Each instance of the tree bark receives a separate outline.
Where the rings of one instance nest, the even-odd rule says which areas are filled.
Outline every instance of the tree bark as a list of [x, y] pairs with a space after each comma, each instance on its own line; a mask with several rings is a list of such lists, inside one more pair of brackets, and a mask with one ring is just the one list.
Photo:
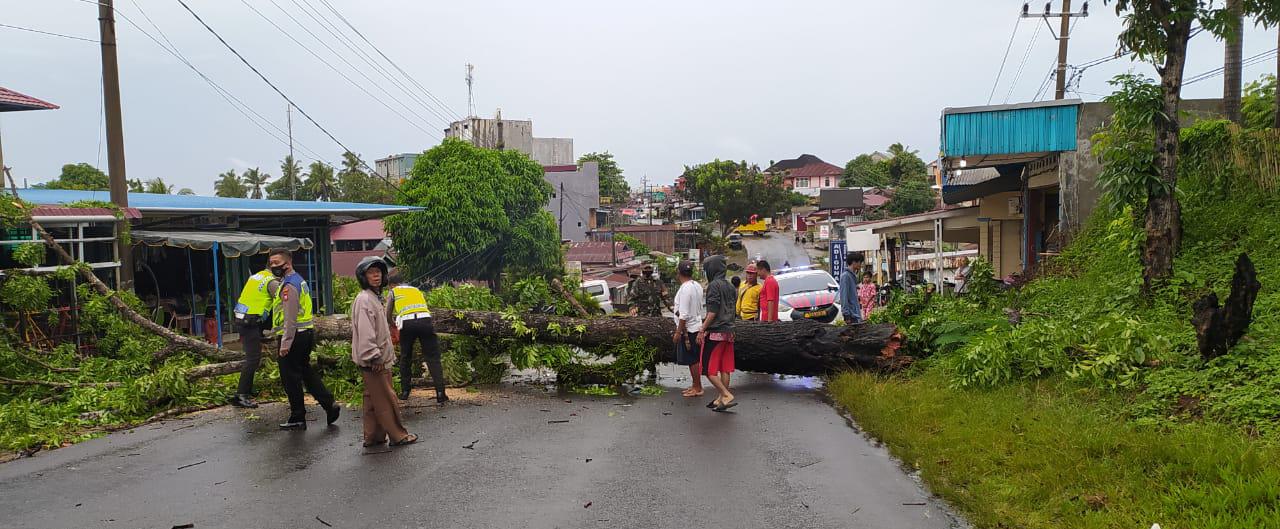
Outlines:
[[1244, 18], [1242, 0], [1227, 0], [1226, 8], [1231, 14], [1231, 28], [1225, 39], [1224, 76], [1224, 90], [1223, 97], [1225, 114], [1227, 118], [1238, 125], [1242, 124], [1241, 111], [1242, 69], [1242, 47]]
[[1146, 237], [1142, 255], [1144, 270], [1144, 290], [1149, 294], [1156, 283], [1168, 278], [1172, 275], [1173, 259], [1180, 247], [1182, 233], [1179, 203], [1176, 196], [1177, 166], [1180, 127], [1178, 119], [1183, 75], [1185, 67], [1187, 44], [1190, 37], [1191, 19], [1170, 21], [1167, 25], [1168, 36], [1164, 65], [1160, 69], [1163, 100], [1163, 113], [1155, 118], [1156, 140], [1156, 159], [1160, 172], [1161, 183], [1149, 192], [1145, 224]]
[[1225, 304], [1219, 308], [1217, 295], [1213, 292], [1193, 303], [1193, 316], [1191, 321], [1196, 331], [1199, 352], [1204, 360], [1209, 360], [1226, 354], [1243, 336], [1252, 320], [1252, 310], [1261, 286], [1256, 276], [1256, 269], [1246, 254], [1242, 253], [1237, 260], [1230, 293]]
[[[866, 324], [843, 327], [809, 321], [789, 322], [734, 322], [736, 366], [741, 370], [796, 375], [819, 375], [847, 369], [870, 370], [896, 370], [910, 364], [913, 358], [896, 355], [902, 339], [895, 326], [888, 324]], [[582, 319], [522, 313], [516, 320], [529, 330], [521, 331], [500, 313], [492, 312], [433, 309], [433, 320], [437, 333], [531, 340], [550, 343], [562, 343], [586, 347], [597, 347], [632, 338], [640, 338], [657, 349], [656, 361], [673, 362], [675, 358], [672, 337], [675, 327], [668, 318], [648, 317]], [[315, 323], [318, 339], [350, 340], [350, 321], [344, 317], [317, 317]]]
[[[1277, 78], [1275, 97], [1274, 128], [1280, 129], [1280, 54], [1277, 54], [1276, 74]], [[1279, 48], [1280, 46], [1280, 22], [1277, 25], [1277, 42]]]
[[[101, 295], [106, 296], [119, 313], [134, 323], [153, 333], [160, 335], [174, 345], [194, 352], [206, 358], [214, 360], [228, 360], [243, 356], [196, 339], [176, 333], [157, 324], [133, 310], [93, 273], [92, 269], [85, 267], [79, 267], [78, 272], [82, 279], [89, 283]], [[65, 265], [73, 266], [79, 263], [43, 228], [43, 226], [28, 215], [29, 223], [37, 232], [48, 247], [52, 248]], [[20, 196], [12, 175], [7, 175], [12, 195], [16, 198]], [[157, 359], [162, 358], [173, 348], [166, 348], [157, 352]]]

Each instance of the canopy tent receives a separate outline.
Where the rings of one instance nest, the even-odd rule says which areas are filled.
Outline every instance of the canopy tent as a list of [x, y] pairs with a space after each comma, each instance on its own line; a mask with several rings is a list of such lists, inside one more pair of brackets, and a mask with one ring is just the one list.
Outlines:
[[232, 258], [269, 252], [274, 249], [286, 249], [292, 251], [313, 248], [311, 239], [265, 235], [236, 231], [160, 231], [136, 230], [131, 232], [134, 240], [146, 245], [154, 247], [165, 246], [205, 251], [215, 248], [215, 243], [225, 257]]

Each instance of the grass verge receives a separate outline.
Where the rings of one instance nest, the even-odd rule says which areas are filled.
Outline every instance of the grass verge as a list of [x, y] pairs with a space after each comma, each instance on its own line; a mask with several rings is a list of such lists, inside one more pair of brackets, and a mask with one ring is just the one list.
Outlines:
[[1104, 394], [1058, 379], [1016, 383], [993, 389], [953, 389], [937, 370], [926, 370], [915, 378], [888, 378], [850, 372], [837, 377], [827, 386], [834, 401], [848, 410], [863, 430], [884, 442], [895, 456], [919, 469], [930, 490], [951, 502], [979, 528], [1148, 528], [1158, 522], [1163, 529], [1280, 527], [1280, 447], [1247, 437], [1234, 428], [1208, 423], [1181, 424], [1164, 428], [1136, 426], [1114, 415], [1122, 402], [1114, 393]]

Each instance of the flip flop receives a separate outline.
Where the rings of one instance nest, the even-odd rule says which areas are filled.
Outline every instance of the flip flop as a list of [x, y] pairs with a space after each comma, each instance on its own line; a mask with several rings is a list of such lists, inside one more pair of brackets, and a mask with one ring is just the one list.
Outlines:
[[736, 402], [728, 402], [730, 403], [718, 405], [715, 409], [714, 407], [714, 411], [719, 412], [723, 412], [739, 404]]
[[717, 405], [718, 399], [717, 399], [710, 402], [705, 406], [710, 409], [714, 409], [720, 405], [718, 403]]
[[390, 446], [401, 446], [410, 444], [415, 443], [418, 439], [418, 435], [410, 433], [400, 440], [395, 442], [390, 443]]

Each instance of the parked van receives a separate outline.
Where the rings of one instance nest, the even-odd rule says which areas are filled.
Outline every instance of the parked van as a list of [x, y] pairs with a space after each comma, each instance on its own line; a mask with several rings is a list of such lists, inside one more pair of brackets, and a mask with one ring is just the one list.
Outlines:
[[590, 280], [582, 282], [580, 289], [595, 299], [605, 314], [610, 314], [614, 312], [610, 295], [610, 291], [607, 281], [603, 280]]

